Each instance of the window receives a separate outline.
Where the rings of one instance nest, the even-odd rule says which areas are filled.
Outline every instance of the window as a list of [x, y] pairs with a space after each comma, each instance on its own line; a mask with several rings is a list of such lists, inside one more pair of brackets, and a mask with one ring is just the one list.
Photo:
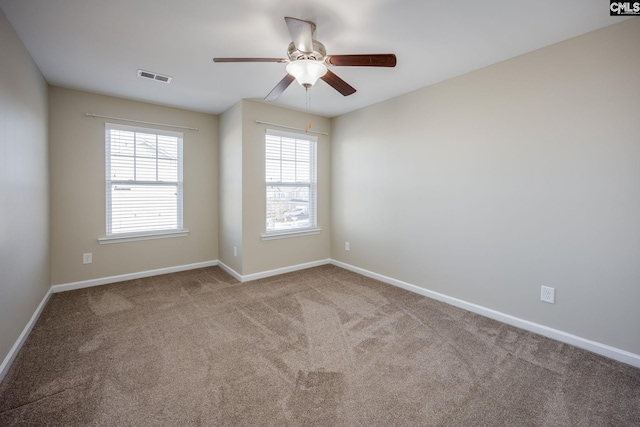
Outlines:
[[106, 236], [121, 237], [159, 234], [182, 231], [183, 226], [182, 213], [182, 195], [183, 191], [182, 174], [182, 133], [141, 128], [106, 123]]
[[316, 229], [316, 146], [317, 138], [310, 136], [267, 130], [265, 140], [266, 201], [266, 234], [273, 234], [304, 231]]

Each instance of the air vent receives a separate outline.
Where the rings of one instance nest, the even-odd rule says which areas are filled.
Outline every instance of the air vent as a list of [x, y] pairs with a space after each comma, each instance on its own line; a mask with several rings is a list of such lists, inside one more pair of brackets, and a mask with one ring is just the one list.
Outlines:
[[169, 84], [171, 82], [172, 78], [172, 77], [167, 76], [147, 71], [142, 70], [138, 70], [138, 76], [143, 78], [150, 79]]

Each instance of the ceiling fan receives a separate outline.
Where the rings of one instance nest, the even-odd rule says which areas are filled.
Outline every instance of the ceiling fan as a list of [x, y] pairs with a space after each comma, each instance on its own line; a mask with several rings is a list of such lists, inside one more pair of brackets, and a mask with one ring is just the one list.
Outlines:
[[272, 90], [265, 98], [266, 101], [275, 101], [294, 80], [307, 89], [315, 84], [320, 78], [346, 97], [357, 90], [327, 68], [329, 66], [355, 66], [396, 67], [396, 54], [368, 54], [346, 55], [327, 55], [324, 45], [313, 38], [316, 28], [315, 22], [289, 17], [284, 18], [293, 41], [289, 45], [287, 54], [288, 58], [213, 58], [214, 62], [222, 63], [229, 62], [266, 62], [287, 63], [285, 76]]

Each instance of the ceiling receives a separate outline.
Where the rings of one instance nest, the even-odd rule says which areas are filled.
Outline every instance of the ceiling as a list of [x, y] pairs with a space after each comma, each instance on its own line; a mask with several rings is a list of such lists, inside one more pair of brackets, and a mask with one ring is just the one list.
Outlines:
[[[331, 67], [334, 72], [357, 89], [355, 94], [345, 98], [321, 80], [311, 89], [310, 110], [317, 114], [332, 117], [618, 22], [625, 18], [610, 17], [606, 0], [538, 0], [534, 1], [494, 0], [459, 0], [454, 2], [442, 0], [173, 0], [0, 0], [0, 6], [49, 84], [215, 114], [220, 114], [241, 99], [262, 100], [285, 75], [285, 63], [213, 63], [212, 57], [264, 57], [285, 58], [290, 38], [283, 16], [290, 16], [315, 22], [317, 26], [315, 37], [325, 45], [328, 54], [396, 53], [398, 62], [397, 68]], [[302, 87], [294, 82], [274, 104], [295, 109], [306, 109], [306, 96]], [[173, 80], [169, 85], [137, 77], [138, 68], [170, 76]]]

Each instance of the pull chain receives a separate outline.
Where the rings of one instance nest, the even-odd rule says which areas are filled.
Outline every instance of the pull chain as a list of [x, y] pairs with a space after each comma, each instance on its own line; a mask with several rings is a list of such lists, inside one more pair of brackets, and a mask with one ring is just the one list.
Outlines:
[[310, 95], [309, 86], [305, 87], [306, 95], [306, 110], [308, 115], [309, 113], [309, 119], [305, 127], [305, 132], [308, 133], [311, 128], [312, 124], [310, 118], [310, 107], [311, 99]]

